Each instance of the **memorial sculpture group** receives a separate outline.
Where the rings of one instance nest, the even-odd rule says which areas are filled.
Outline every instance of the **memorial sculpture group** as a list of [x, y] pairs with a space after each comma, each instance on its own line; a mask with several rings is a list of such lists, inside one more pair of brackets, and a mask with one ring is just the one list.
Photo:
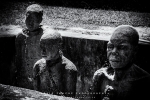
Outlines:
[[[52, 29], [48, 26], [40, 25], [41, 21], [42, 23], [43, 10], [41, 6], [36, 4], [34, 4], [27, 7], [26, 12], [26, 18], [25, 22], [26, 26], [21, 32], [17, 34], [15, 41], [16, 52], [15, 59], [13, 64], [15, 72], [13, 76], [11, 85], [28, 89], [35, 90], [46, 93], [70, 97], [76, 97], [77, 83], [77, 74], [78, 72], [75, 64], [64, 56], [62, 50], [62, 38], [61, 34], [57, 31]], [[137, 46], [139, 38], [138, 33], [132, 26], [128, 25], [122, 25], [117, 27], [108, 43], [107, 48], [107, 55], [109, 62], [100, 69], [96, 71], [93, 75], [93, 83], [87, 92], [89, 93], [81, 97], [86, 99], [103, 100], [124, 100], [129, 99], [133, 100], [135, 98], [139, 100], [143, 98], [147, 98], [148, 94], [147, 92], [143, 92], [145, 88], [149, 89], [150, 77], [149, 73], [146, 72], [137, 66], [132, 63], [133, 59], [137, 51]], [[119, 60], [117, 61], [111, 61], [113, 60]], [[142, 91], [138, 90], [142, 88]], [[135, 95], [138, 94], [138, 96]]]
[[[14, 45], [11, 45], [9, 50], [1, 50], [1, 59], [3, 59], [1, 64], [1, 77], [4, 78], [0, 80], [1, 81], [0, 88], [0, 93], [1, 91], [0, 98], [2, 100], [23, 100], [25, 99], [40, 100], [45, 98], [45, 100], [54, 99], [61, 100], [71, 100], [69, 99], [75, 100], [72, 98], [68, 98], [71, 97], [75, 97], [77, 77], [77, 69], [75, 65], [68, 59], [64, 56], [63, 57], [63, 52], [61, 50], [62, 38], [60, 34], [49, 27], [40, 25], [41, 21], [42, 23], [43, 10], [41, 6], [36, 4], [34, 4], [29, 6], [26, 10], [26, 21], [25, 19], [26, 28], [20, 29], [19, 30], [17, 34], [12, 34], [13, 32], [11, 34], [5, 30], [7, 28], [6, 27], [0, 31], [2, 32], [3, 30], [5, 34], [0, 34], [1, 36], [1, 40], [4, 44], [3, 48], [5, 49], [5, 45], [14, 43]], [[10, 57], [5, 56], [7, 51], [7, 53]], [[45, 93], [52, 94], [50, 95], [46, 95]], [[18, 31], [16, 30], [12, 29], [16, 32]], [[5, 44], [3, 41], [7, 41]], [[13, 53], [14, 51], [15, 55], [13, 55], [12, 51]], [[5, 70], [4, 68], [10, 68]], [[7, 40], [8, 38], [10, 42], [9, 42]], [[54, 96], [54, 95], [58, 95], [59, 96]], [[10, 62], [7, 60], [11, 60]], [[12, 52], [9, 51], [10, 49]], [[36, 90], [38, 91], [33, 91]], [[41, 93], [43, 92], [44, 94]]]
[[[75, 97], [76, 88], [77, 76], [77, 69], [76, 67], [70, 60], [63, 56], [63, 54], [61, 50], [62, 39], [61, 34], [57, 32], [48, 27], [46, 28], [42, 28], [45, 27], [39, 24], [42, 22], [43, 10], [40, 5], [34, 4], [27, 8], [26, 15], [26, 20], [25, 20], [27, 28], [23, 29], [22, 33], [19, 33], [16, 38], [16, 78], [14, 84], [16, 86], [25, 88], [30, 89], [34, 89], [39, 91], [53, 94], [62, 95], [73, 97]], [[62, 94], [65, 93], [67, 94]]]

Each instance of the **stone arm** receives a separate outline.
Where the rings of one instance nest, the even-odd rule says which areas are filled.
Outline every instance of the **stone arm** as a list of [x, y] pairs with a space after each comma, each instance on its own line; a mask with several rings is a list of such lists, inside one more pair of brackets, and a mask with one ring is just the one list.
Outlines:
[[39, 86], [40, 88], [40, 70], [39, 72], [40, 68], [39, 70], [40, 66], [37, 64], [35, 64], [33, 68], [33, 84], [34, 90], [40, 91]]
[[92, 85], [90, 89], [90, 99], [93, 100], [101, 100], [101, 93], [100, 89], [101, 83], [100, 81], [102, 80], [102, 73], [100, 73], [97, 71], [94, 73]]
[[76, 91], [77, 75], [77, 70], [73, 69], [68, 69], [67, 71], [66, 69], [65, 79], [66, 79], [64, 83], [65, 83], [65, 92], [66, 92], [68, 93], [64, 96], [73, 97], [75, 97]]

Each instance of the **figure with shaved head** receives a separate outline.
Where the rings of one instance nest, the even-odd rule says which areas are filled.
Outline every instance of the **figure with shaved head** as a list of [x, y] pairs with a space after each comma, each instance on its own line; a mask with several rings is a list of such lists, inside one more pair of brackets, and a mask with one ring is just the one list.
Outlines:
[[42, 57], [42, 58], [35, 63], [33, 69], [33, 74], [34, 82], [33, 80], [34, 85], [34, 89], [38, 91], [44, 92], [57, 95], [61, 95], [71, 97], [75, 97], [76, 90], [77, 74], [77, 69], [76, 67], [70, 60], [63, 56], [61, 49], [62, 39], [61, 34], [56, 31], [54, 31], [50, 29], [45, 31], [40, 40], [41, 53]]
[[121, 25], [117, 27], [116, 28], [113, 32], [111, 37], [107, 45], [107, 57], [109, 62], [108, 66], [103, 67], [98, 70], [94, 73], [93, 80], [93, 85], [92, 90], [93, 94], [91, 98], [94, 100], [141, 100], [150, 99], [149, 94], [149, 92], [145, 91], [150, 89], [150, 74], [141, 68], [134, 64], [134, 59], [136, 54], [138, 50], [138, 46], [139, 36], [137, 31], [133, 26], [127, 25]]
[[16, 77], [14, 84], [16, 86], [31, 89], [33, 89], [32, 78], [32, 69], [35, 62], [40, 58], [41, 58], [40, 51], [41, 53], [39, 44], [40, 40], [41, 37], [44, 32], [42, 31], [46, 30], [47, 25], [41, 25], [43, 14], [43, 8], [38, 4], [31, 4], [33, 5], [29, 5], [26, 9], [25, 27], [21, 30], [23, 31], [19, 33], [16, 38]]

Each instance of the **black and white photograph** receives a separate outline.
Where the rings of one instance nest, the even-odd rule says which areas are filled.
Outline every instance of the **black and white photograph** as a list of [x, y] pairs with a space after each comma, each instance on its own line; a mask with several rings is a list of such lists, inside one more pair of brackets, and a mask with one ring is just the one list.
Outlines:
[[12, 0], [1, 0], [0, 7], [0, 100], [150, 100], [150, 44], [150, 8], [148, 0]]

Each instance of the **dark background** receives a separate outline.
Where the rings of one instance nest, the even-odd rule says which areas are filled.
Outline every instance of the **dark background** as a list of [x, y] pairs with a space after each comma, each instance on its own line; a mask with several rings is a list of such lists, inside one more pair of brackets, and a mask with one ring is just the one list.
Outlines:
[[[107, 10], [107, 9], [123, 11], [128, 11], [145, 12], [150, 12], [150, 6], [148, 1], [150, 0], [26, 0], [26, 2], [38, 2], [46, 5], [55, 6], [70, 7], [77, 8], [94, 9], [103, 9]], [[8, 2], [25, 2], [25, 0], [1, 0], [1, 7], [8, 6], [7, 3]]]

